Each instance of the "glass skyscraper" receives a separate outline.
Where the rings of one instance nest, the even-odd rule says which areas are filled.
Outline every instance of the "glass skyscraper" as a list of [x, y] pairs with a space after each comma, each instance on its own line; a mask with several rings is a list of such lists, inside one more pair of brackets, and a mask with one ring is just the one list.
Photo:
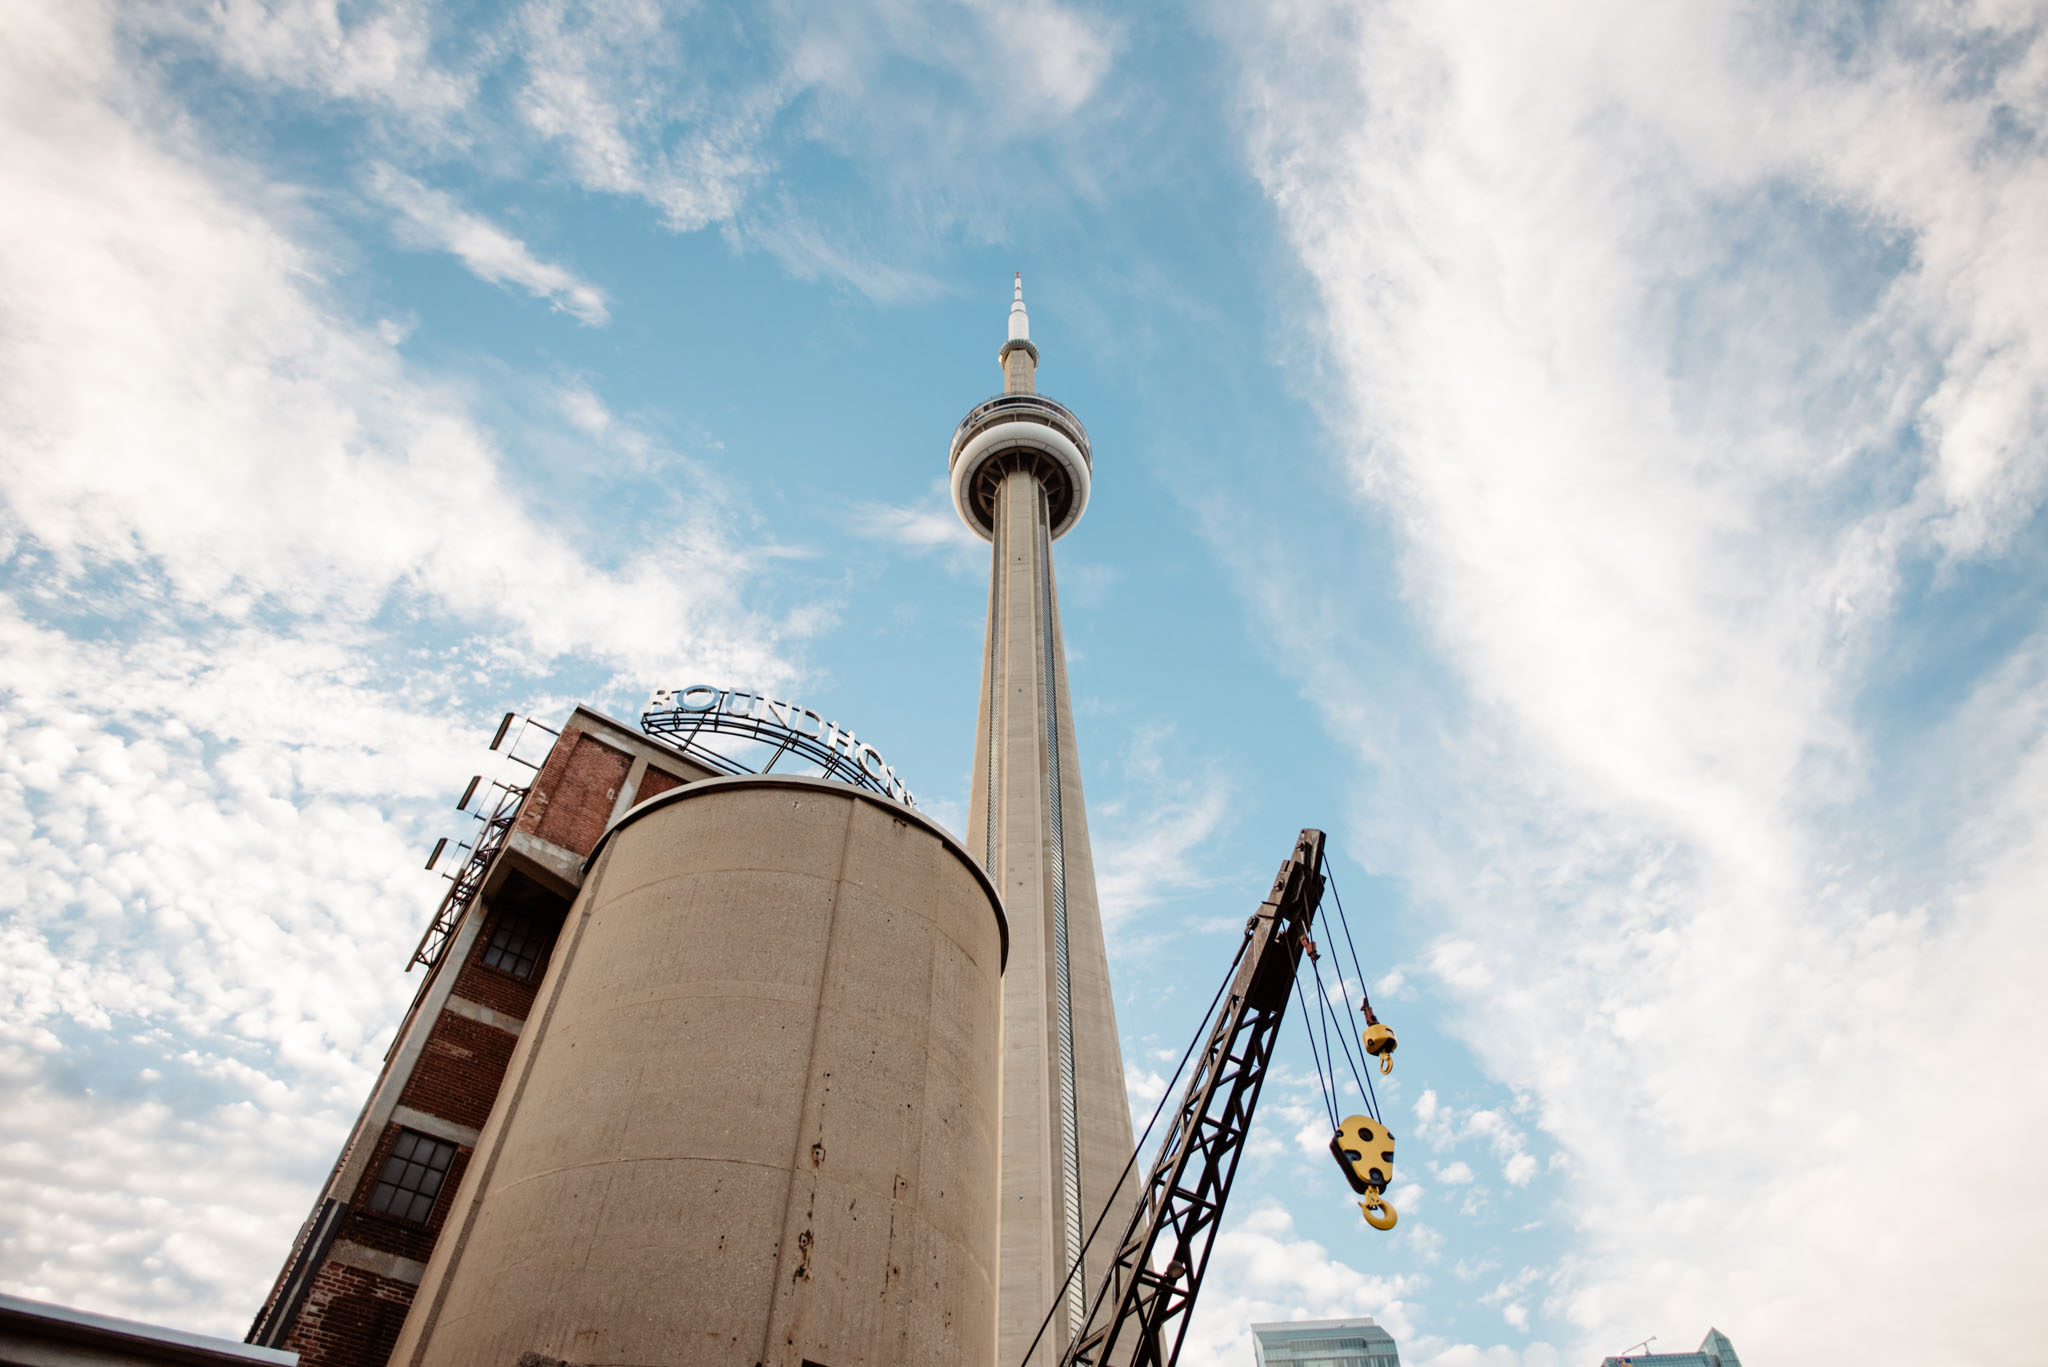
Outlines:
[[1634, 1353], [1604, 1358], [1602, 1367], [1741, 1367], [1740, 1359], [1727, 1336], [1717, 1329], [1710, 1328], [1697, 1351], [1680, 1353]]
[[1398, 1351], [1392, 1336], [1369, 1317], [1258, 1324], [1252, 1326], [1257, 1367], [1360, 1367], [1399, 1367]]

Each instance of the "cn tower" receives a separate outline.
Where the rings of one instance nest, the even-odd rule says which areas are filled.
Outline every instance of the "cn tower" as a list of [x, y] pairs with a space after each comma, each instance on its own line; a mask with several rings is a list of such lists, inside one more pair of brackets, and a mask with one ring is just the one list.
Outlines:
[[[1097, 1272], [1075, 1266], [1086, 1233], [1112, 1198], [1128, 1203], [1133, 1186], [1114, 1191], [1134, 1147], [1087, 826], [1052, 559], [1052, 543], [1076, 526], [1089, 501], [1092, 453], [1084, 426], [1068, 408], [1035, 392], [1039, 352], [1031, 340], [1019, 274], [1001, 350], [1003, 393], [972, 408], [953, 436], [949, 456], [953, 504], [970, 529], [992, 544], [990, 596], [966, 843], [999, 886], [1011, 923], [1011, 951], [1004, 982], [998, 1367], [1019, 1367], [1049, 1308], [1055, 1311], [1031, 1361], [1051, 1363], [1084, 1326], [1084, 1297]], [[1111, 1231], [1122, 1228], [1120, 1212], [1103, 1223]]]

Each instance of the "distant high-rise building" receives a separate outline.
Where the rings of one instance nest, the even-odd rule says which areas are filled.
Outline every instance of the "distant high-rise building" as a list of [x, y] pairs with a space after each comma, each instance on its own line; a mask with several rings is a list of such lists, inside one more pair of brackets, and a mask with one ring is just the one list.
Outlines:
[[1261, 1367], [1399, 1367], [1398, 1349], [1392, 1336], [1369, 1316], [1353, 1318], [1259, 1324], [1252, 1325], [1256, 1363]]
[[[1087, 433], [1072, 411], [1035, 392], [1038, 350], [1031, 339], [1019, 277], [999, 357], [1005, 392], [972, 408], [953, 436], [949, 456], [953, 503], [968, 527], [992, 545], [991, 588], [966, 844], [995, 879], [1010, 917], [1013, 947], [1004, 980], [1004, 1015], [999, 1364], [1020, 1367], [1035, 1338], [1034, 1364], [1054, 1362], [1083, 1327], [1084, 1302], [1101, 1270], [1077, 1263], [1087, 1229], [1111, 1201], [1134, 1146], [1095, 886], [1052, 560], [1052, 543], [1076, 525], [1088, 502], [1092, 458]], [[1123, 1224], [1121, 1208], [1102, 1223], [1112, 1242]], [[1134, 1181], [1114, 1197], [1122, 1208], [1135, 1196]], [[1038, 1337], [1050, 1308], [1050, 1331]]]
[[1632, 1353], [1604, 1358], [1602, 1367], [1741, 1367], [1740, 1359], [1727, 1336], [1717, 1329], [1711, 1327], [1697, 1351], [1681, 1353]]

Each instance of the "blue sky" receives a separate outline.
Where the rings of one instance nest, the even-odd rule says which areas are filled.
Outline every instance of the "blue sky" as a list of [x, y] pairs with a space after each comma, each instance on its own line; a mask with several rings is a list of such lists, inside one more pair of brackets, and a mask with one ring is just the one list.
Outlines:
[[2048, 380], [2048, 47], [2040, 5], [1280, 3], [1106, 9], [1054, 2], [707, 7], [23, 1], [0, 51], [0, 1096], [0, 1287], [93, 1308], [238, 1335], [285, 1252], [414, 984], [400, 972], [438, 891], [419, 866], [506, 707], [556, 717], [579, 699], [627, 717], [652, 687], [710, 679], [793, 695], [876, 741], [940, 820], [963, 823], [987, 563], [943, 497], [945, 441], [962, 412], [993, 391], [1011, 271], [1025, 272], [1043, 386], [1090, 425], [1098, 479], [1086, 520], [1057, 549], [1076, 710], [1134, 1104], [1147, 1108], [1297, 827], [1324, 826], [1381, 1006], [1403, 1039], [1387, 1112], [1400, 1141], [1397, 1231], [1366, 1231], [1331, 1162], [1299, 1031], [1284, 1044], [1185, 1360], [1244, 1364], [1252, 1319], [1374, 1313], [1413, 1363], [1582, 1363], [1646, 1337], [1684, 1348], [1715, 1324], [1755, 1359], [2005, 1362], [2032, 1350], [2047, 1186], [2029, 1144], [2048, 1117], [2039, 980], [2048, 943]]

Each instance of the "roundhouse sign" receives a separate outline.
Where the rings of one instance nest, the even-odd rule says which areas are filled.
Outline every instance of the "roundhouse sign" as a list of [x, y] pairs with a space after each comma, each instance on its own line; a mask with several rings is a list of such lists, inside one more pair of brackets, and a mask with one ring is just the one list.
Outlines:
[[[808, 768], [817, 775], [884, 794], [908, 806], [917, 805], [907, 787], [875, 747], [810, 708], [757, 693], [697, 683], [680, 688], [654, 690], [639, 721], [643, 732], [665, 739], [698, 760], [725, 772], [768, 772], [781, 763], [785, 772]], [[753, 754], [744, 753], [749, 747], [713, 745], [711, 737], [733, 737], [754, 743]]]

